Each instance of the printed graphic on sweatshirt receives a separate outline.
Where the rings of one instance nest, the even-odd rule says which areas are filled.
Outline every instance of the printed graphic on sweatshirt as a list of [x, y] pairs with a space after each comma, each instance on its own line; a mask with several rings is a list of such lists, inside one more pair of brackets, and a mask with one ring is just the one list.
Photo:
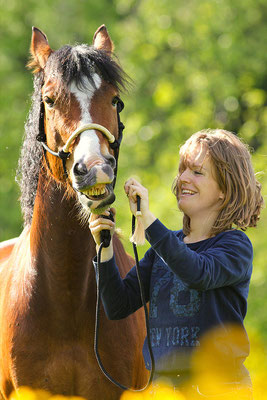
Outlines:
[[184, 317], [193, 317], [199, 312], [200, 308], [200, 296], [198, 291], [191, 289], [187, 289], [185, 285], [175, 276], [174, 277], [173, 282], [173, 286], [170, 291], [170, 307], [174, 314], [174, 315]]
[[188, 327], [186, 326], [174, 326], [169, 327], [158, 327], [150, 329], [150, 338], [152, 347], [166, 347], [168, 348], [176, 346], [179, 347], [194, 347], [199, 346], [199, 334], [200, 328], [197, 326]]
[[196, 316], [200, 309], [200, 297], [199, 292], [193, 289], [188, 289], [171, 271], [165, 270], [164, 274], [158, 277], [152, 289], [150, 300], [150, 318], [158, 318], [158, 304], [160, 290], [169, 290], [169, 308], [172, 312], [174, 316], [181, 317], [191, 317]]
[[186, 287], [177, 276], [172, 273], [167, 266], [162, 265], [155, 266], [154, 272], [154, 276], [151, 281], [152, 289], [150, 299], [150, 315], [151, 327], [150, 332], [151, 342], [153, 347], [163, 347], [167, 348], [176, 347], [194, 347], [199, 345], [199, 335], [200, 329], [195, 318], [198, 314], [200, 310], [200, 295], [198, 291]]

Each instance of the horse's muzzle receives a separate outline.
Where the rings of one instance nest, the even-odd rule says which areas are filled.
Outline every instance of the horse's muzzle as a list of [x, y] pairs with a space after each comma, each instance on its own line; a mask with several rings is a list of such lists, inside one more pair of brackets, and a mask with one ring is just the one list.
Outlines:
[[96, 163], [88, 169], [85, 164], [81, 163], [76, 163], [73, 168], [73, 175], [74, 179], [73, 186], [77, 193], [78, 192], [79, 199], [82, 204], [85, 208], [88, 208], [92, 211], [98, 212], [98, 209], [106, 208], [115, 201], [115, 196], [113, 192], [113, 188], [112, 184], [114, 177], [114, 173], [113, 169], [114, 163], [108, 162], [110, 163]]

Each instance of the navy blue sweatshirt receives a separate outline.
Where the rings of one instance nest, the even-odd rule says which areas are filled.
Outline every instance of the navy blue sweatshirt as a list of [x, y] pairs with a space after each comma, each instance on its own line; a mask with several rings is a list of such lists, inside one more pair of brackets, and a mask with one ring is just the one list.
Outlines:
[[[146, 237], [151, 247], [140, 262], [141, 277], [144, 285], [146, 301], [150, 301], [149, 315], [150, 325], [150, 334], [156, 366], [156, 370], [184, 371], [190, 368], [192, 350], [200, 345], [203, 334], [217, 326], [226, 327], [230, 324], [239, 324], [243, 330], [245, 339], [240, 341], [240, 346], [235, 344], [230, 351], [236, 353], [233, 355], [241, 366], [249, 352], [249, 343], [243, 324], [247, 309], [247, 300], [252, 269], [253, 250], [250, 240], [243, 232], [236, 230], [225, 231], [211, 238], [194, 243], [187, 244], [183, 242], [184, 235], [182, 231], [170, 231], [157, 219], [146, 229]], [[109, 319], [119, 319], [124, 318], [142, 306], [135, 266], [131, 269], [125, 278], [121, 280], [114, 256], [111, 260], [100, 264], [100, 292], [105, 311]], [[147, 345], [145, 340], [143, 351], [146, 367], [151, 368]]]

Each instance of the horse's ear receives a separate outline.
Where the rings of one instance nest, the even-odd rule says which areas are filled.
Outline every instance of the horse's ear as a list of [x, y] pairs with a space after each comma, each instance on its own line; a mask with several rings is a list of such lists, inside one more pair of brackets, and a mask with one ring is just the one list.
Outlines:
[[52, 50], [49, 45], [48, 42], [46, 35], [41, 31], [37, 28], [33, 27], [32, 30], [32, 35], [30, 51], [32, 56], [30, 62], [29, 60], [28, 67], [30, 68], [34, 68], [34, 73], [38, 72], [45, 67], [47, 60], [49, 56], [52, 52]]
[[93, 39], [93, 46], [99, 50], [103, 50], [109, 52], [107, 53], [112, 53], [114, 49], [114, 46], [112, 41], [109, 35], [105, 25], [103, 25], [99, 27], [95, 33]]

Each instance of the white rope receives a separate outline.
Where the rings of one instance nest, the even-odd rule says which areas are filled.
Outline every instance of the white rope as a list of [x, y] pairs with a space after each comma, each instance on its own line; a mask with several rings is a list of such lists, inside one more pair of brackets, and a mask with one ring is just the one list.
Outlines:
[[67, 141], [63, 148], [63, 151], [67, 153], [69, 150], [71, 144], [76, 137], [83, 132], [87, 130], [97, 130], [103, 133], [107, 138], [110, 143], [112, 143], [116, 140], [114, 136], [112, 135], [108, 129], [101, 125], [93, 123], [89, 123], [91, 124], [82, 125], [84, 126], [80, 127], [73, 132]]

